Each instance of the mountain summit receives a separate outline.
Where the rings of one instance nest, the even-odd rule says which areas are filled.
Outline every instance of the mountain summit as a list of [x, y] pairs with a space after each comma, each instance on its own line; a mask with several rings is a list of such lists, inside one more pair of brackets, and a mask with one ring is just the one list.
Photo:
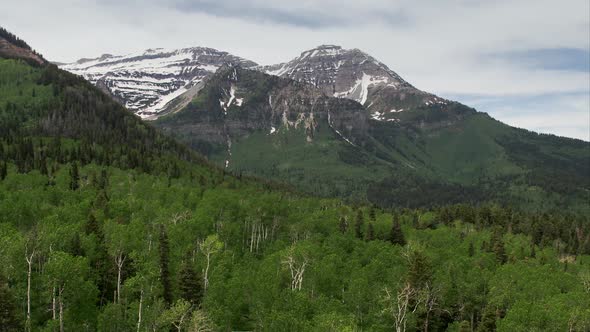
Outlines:
[[315, 48], [302, 52], [300, 56], [288, 62], [264, 67], [264, 71], [269, 74], [290, 78], [299, 81], [308, 83], [320, 88], [327, 94], [337, 97], [346, 97], [364, 104], [368, 98], [367, 89], [373, 86], [388, 86], [396, 88], [409, 88], [413, 87], [385, 65], [369, 55], [357, 49], [348, 50], [336, 45], [322, 45]]
[[289, 78], [314, 85], [330, 96], [353, 99], [368, 108], [374, 120], [396, 121], [400, 112], [436, 104], [444, 105], [450, 102], [436, 96], [417, 89], [384, 64], [368, 54], [358, 49], [347, 49], [334, 45], [322, 45], [315, 48], [302, 52], [300, 56], [288, 62], [264, 67], [261, 69], [269, 74]]

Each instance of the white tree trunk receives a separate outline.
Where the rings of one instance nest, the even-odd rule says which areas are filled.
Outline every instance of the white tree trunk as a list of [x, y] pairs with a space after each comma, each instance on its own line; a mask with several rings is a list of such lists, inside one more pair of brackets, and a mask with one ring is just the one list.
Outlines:
[[139, 306], [138, 311], [137, 332], [141, 331], [140, 330], [142, 319], [142, 314], [143, 296], [143, 287], [140, 292]]
[[27, 254], [25, 257], [26, 260], [28, 265], [27, 280], [27, 307], [26, 326], [26, 330], [29, 331], [31, 330], [31, 282], [32, 268], [33, 258], [35, 254], [35, 250], [34, 249], [30, 255]]
[[116, 303], [118, 304], [120, 303], [121, 283], [121, 277], [122, 269], [124, 262], [126, 258], [124, 254], [121, 251], [115, 258], [115, 262], [116, 264], [118, 269], [117, 278]]
[[59, 318], [60, 332], [64, 332], [64, 328], [63, 311], [63, 287], [60, 287], [59, 292]]
[[304, 274], [308, 261], [305, 257], [302, 263], [298, 264], [292, 255], [291, 255], [286, 258], [286, 260], [282, 262], [288, 266], [290, 271], [291, 277], [291, 290], [302, 290], [302, 284]]
[[395, 331], [398, 332], [406, 332], [407, 314], [410, 312], [415, 312], [418, 306], [419, 300], [410, 311], [409, 305], [410, 301], [416, 292], [409, 283], [406, 283], [403, 288], [398, 291], [396, 295], [392, 294], [388, 288], [385, 289], [385, 295], [384, 299], [387, 304], [385, 311], [389, 312], [393, 316]]
[[208, 277], [208, 273], [210, 265], [210, 258], [211, 254], [208, 252], [206, 254], [206, 267], [204, 273], [204, 291], [206, 291], [208, 287], [209, 282]]
[[57, 317], [56, 312], [56, 299], [55, 292], [56, 294], [56, 289], [55, 284], [54, 287], [52, 289], [52, 319], [55, 320], [56, 320]]

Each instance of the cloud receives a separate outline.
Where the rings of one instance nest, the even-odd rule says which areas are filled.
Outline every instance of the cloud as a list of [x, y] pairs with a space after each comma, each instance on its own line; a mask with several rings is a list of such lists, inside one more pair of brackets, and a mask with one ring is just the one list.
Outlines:
[[188, 11], [222, 17], [234, 18], [265, 24], [273, 24], [288, 25], [312, 28], [321, 28], [333, 26], [340, 26], [346, 23], [344, 18], [328, 13], [322, 13], [313, 9], [307, 8], [301, 11], [295, 12], [279, 8], [260, 6], [260, 4], [253, 4], [252, 1], [243, 1], [238, 3], [230, 1], [197, 0], [195, 1], [182, 1], [177, 4], [177, 8], [184, 11]]
[[[3, 25], [20, 36], [49, 59], [64, 62], [74, 61], [82, 57], [95, 57], [103, 53], [122, 54], [157, 47], [172, 48], [194, 46], [207, 46], [230, 52], [263, 64], [282, 62], [298, 56], [302, 51], [323, 44], [339, 44], [346, 48], [359, 48], [374, 56], [417, 87], [446, 97], [461, 96], [466, 104], [475, 97], [486, 96], [503, 100], [506, 108], [512, 107], [511, 112], [524, 114], [532, 103], [518, 103], [518, 98], [545, 96], [563, 102], [573, 94], [590, 94], [590, 76], [586, 61], [590, 48], [590, 2], [586, 0], [572, 0], [565, 2], [550, 0], [500, 0], [494, 1], [472, 0], [366, 0], [273, 0], [56, 0], [50, 1], [20, 0], [3, 3], [0, 19]], [[551, 129], [555, 120], [544, 111], [536, 115]], [[579, 138], [579, 132], [568, 133], [564, 123], [554, 130]], [[497, 113], [497, 119], [511, 123], [508, 111]], [[566, 114], [573, 106], [562, 103], [556, 112]], [[519, 120], [530, 129], [541, 128], [540, 124]], [[564, 120], [576, 126], [580, 119], [564, 115]], [[486, 105], [474, 105], [487, 112]]]
[[484, 111], [510, 125], [543, 133], [549, 133], [590, 141], [590, 95], [586, 92], [570, 93], [546, 95], [514, 96], [497, 96], [459, 95], [455, 97], [475, 107], [480, 111]]
[[[337, 1], [333, 0], [315, 1], [304, 0], [300, 1], [289, 1], [279, 0], [271, 1], [249, 0], [177, 0], [172, 2], [178, 10], [211, 15], [218, 17], [236, 18], [244, 21], [262, 24], [273, 24], [315, 29], [338, 27], [346, 27], [362, 25], [378, 22], [396, 25], [406, 24], [409, 22], [404, 15], [402, 8], [389, 1], [369, 1], [365, 2], [351, 1]], [[155, 1], [161, 4], [169, 5], [169, 1], [165, 2]]]
[[585, 72], [590, 71], [590, 50], [571, 48], [554, 48], [552, 49], [535, 49], [513, 52], [509, 52], [502, 54], [492, 54], [488, 56], [492, 59], [500, 59], [504, 61], [512, 62], [530, 68], [553, 70], [567, 70]]

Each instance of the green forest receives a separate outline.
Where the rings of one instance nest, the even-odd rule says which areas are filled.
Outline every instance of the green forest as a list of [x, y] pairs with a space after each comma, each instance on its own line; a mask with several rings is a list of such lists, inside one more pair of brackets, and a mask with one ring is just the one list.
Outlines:
[[428, 208], [384, 208], [299, 193], [285, 185], [226, 172], [134, 116], [92, 85], [51, 65], [36, 67], [18, 60], [0, 59], [0, 331], [479, 331], [590, 331], [590, 222], [587, 215], [566, 211], [536, 213], [494, 204], [442, 204]]

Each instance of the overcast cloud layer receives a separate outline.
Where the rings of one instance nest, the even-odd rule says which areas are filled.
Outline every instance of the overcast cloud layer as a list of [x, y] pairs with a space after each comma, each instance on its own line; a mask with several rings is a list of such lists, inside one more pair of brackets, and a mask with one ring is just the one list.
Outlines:
[[418, 88], [449, 98], [458, 100], [485, 112], [508, 124], [537, 131], [590, 140], [590, 2], [586, 0], [557, 1], [553, 0], [429, 0], [423, 1], [397, 0], [299, 0], [295, 1], [277, 0], [54, 0], [50, 1], [26, 0], [2, 0], [0, 24], [24, 39], [34, 48], [53, 61], [71, 62], [83, 57], [96, 57], [104, 53], [121, 54], [157, 47], [173, 48], [195, 46], [207, 46], [230, 52], [263, 64], [283, 62], [297, 56], [304, 50], [323, 44], [339, 44], [346, 48], [359, 48], [379, 59]]

